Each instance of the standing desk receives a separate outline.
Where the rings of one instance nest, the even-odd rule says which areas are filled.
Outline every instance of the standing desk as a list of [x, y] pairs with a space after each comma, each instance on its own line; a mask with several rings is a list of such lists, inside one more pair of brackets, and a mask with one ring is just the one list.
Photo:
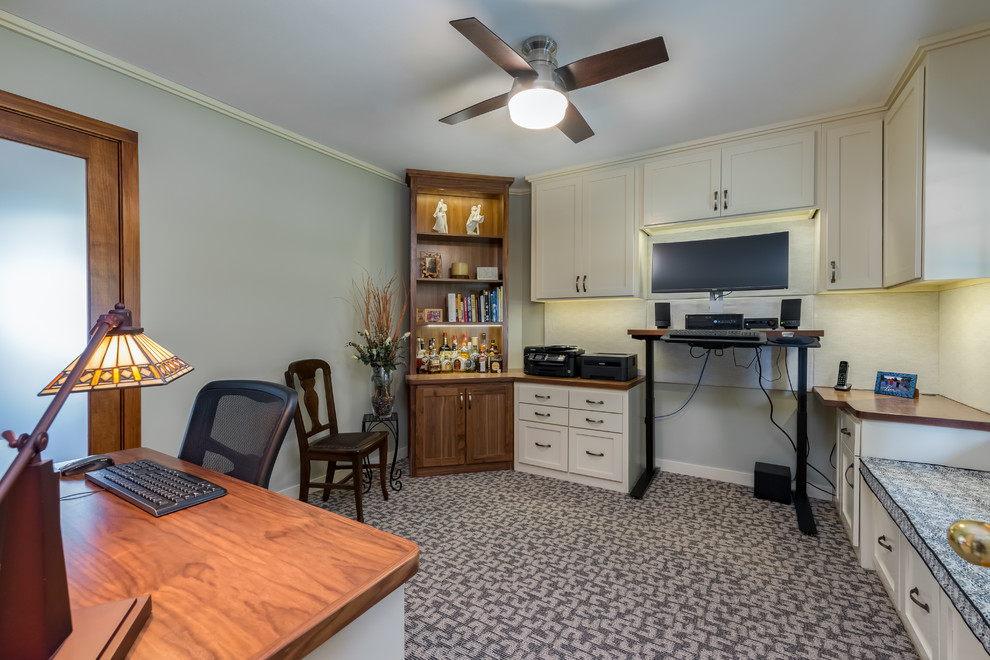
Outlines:
[[[782, 347], [796, 349], [798, 360], [797, 395], [797, 451], [794, 501], [799, 529], [806, 534], [812, 535], [818, 533], [807, 493], [807, 464], [809, 449], [807, 430], [807, 350], [818, 346], [817, 342], [809, 345], [788, 345], [773, 343], [773, 339], [783, 336], [781, 330], [769, 330], [764, 332], [768, 341], [756, 345]], [[641, 500], [657, 471], [655, 464], [655, 441], [654, 343], [662, 338], [668, 329], [628, 329], [628, 333], [632, 338], [645, 341], [646, 353], [646, 467], [630, 493], [633, 497]], [[823, 337], [825, 332], [817, 330], [794, 330], [793, 335], [798, 336]], [[753, 342], [741, 342], [734, 344], [729, 340], [720, 343], [725, 347], [754, 347]]]
[[[61, 481], [61, 523], [71, 606], [82, 607], [151, 594], [151, 615], [139, 634], [128, 658], [299, 658], [312, 653], [337, 634], [374, 625], [371, 637], [397, 639], [399, 659], [404, 637], [401, 610], [402, 585], [418, 570], [418, 547], [410, 541], [270, 491], [143, 447], [109, 454], [119, 463], [145, 458], [211, 480], [229, 491], [225, 496], [157, 518], [78, 476]], [[346, 626], [381, 601], [398, 597], [396, 606], [370, 612], [371, 620]], [[377, 655], [374, 649], [365, 649], [364, 658]]]

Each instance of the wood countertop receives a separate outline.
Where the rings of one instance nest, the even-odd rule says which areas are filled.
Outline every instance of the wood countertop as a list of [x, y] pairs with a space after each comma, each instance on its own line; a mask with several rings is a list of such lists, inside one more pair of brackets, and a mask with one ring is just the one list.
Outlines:
[[89, 606], [147, 594], [152, 596], [152, 614], [140, 633], [128, 658], [300, 658], [312, 651], [414, 575], [418, 569], [419, 555], [417, 544], [307, 504], [143, 447], [110, 454], [119, 463], [145, 458], [201, 476], [223, 486], [229, 494], [158, 519], [77, 476], [61, 482], [61, 496], [90, 492], [94, 494], [61, 501], [61, 523], [72, 606]]
[[617, 381], [594, 379], [535, 376], [525, 374], [522, 369], [510, 369], [499, 374], [487, 373], [410, 374], [406, 376], [406, 383], [412, 385], [432, 385], [477, 383], [492, 382], [523, 382], [572, 387], [580, 387], [626, 391], [632, 389], [645, 381], [645, 375], [640, 375], [629, 381]]
[[939, 395], [921, 395], [915, 399], [876, 394], [873, 390], [852, 390], [845, 392], [837, 391], [830, 387], [814, 387], [815, 393], [824, 405], [843, 409], [862, 419], [897, 422], [954, 428], [990, 431], [990, 414], [984, 412]]

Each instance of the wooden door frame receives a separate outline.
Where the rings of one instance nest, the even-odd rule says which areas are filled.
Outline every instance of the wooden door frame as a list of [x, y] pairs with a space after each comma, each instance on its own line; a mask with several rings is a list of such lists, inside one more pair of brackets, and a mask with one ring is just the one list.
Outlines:
[[[138, 188], [138, 135], [132, 131], [0, 90], [0, 138], [80, 157], [86, 160], [88, 309], [90, 327], [94, 325], [98, 316], [113, 308], [115, 303], [122, 302], [132, 311], [135, 326], [140, 324], [140, 262]], [[140, 446], [141, 414], [139, 387], [121, 390], [89, 393], [89, 453], [94, 454]]]

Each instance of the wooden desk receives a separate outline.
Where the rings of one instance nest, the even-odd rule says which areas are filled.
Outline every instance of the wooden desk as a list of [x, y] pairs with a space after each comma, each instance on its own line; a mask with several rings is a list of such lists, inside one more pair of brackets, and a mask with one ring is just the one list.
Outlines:
[[419, 549], [414, 543], [301, 502], [179, 460], [146, 448], [111, 453], [117, 463], [147, 458], [206, 478], [228, 489], [228, 495], [158, 519], [79, 477], [62, 481], [61, 496], [88, 491], [94, 495], [61, 501], [61, 523], [72, 606], [88, 606], [146, 594], [152, 595], [152, 614], [132, 649], [131, 658], [203, 657], [240, 659], [260, 657], [299, 658], [312, 651], [414, 575], [418, 568]]
[[860, 418], [865, 419], [984, 431], [990, 431], [990, 414], [957, 402], [942, 396], [921, 394], [918, 398], [909, 398], [881, 395], [869, 390], [837, 391], [830, 387], [815, 387], [814, 391], [825, 406], [843, 409]]

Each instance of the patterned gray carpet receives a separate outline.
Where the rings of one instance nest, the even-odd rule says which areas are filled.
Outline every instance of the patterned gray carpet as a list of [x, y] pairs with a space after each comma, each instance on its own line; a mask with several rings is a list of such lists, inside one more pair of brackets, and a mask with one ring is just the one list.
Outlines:
[[[403, 476], [403, 488], [385, 503], [376, 487], [364, 498], [367, 523], [420, 544], [421, 570], [406, 584], [406, 657], [410, 659], [506, 659], [557, 658], [571, 660], [645, 658], [790, 660], [794, 659], [917, 658], [912, 646], [876, 574], [860, 569], [831, 503], [812, 499], [820, 534], [811, 538], [797, 531], [793, 507], [754, 498], [750, 488], [671, 473], [660, 473], [641, 502], [616, 493], [511, 471], [414, 479]], [[337, 490], [325, 504], [314, 490], [310, 502], [346, 516], [354, 517], [353, 495]]]

